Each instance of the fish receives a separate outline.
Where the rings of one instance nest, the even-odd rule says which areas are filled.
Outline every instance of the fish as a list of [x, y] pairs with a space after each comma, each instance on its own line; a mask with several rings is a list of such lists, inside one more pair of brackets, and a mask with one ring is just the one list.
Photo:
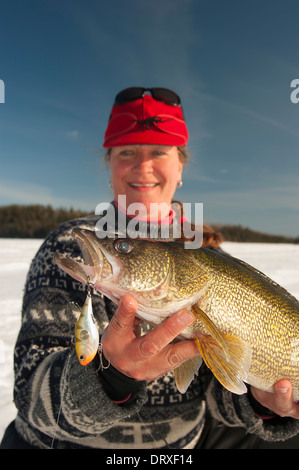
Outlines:
[[97, 327], [93, 313], [92, 306], [92, 298], [89, 290], [80, 315], [78, 321], [75, 326], [75, 348], [78, 359], [81, 365], [84, 366], [88, 365], [94, 358], [98, 352], [99, 342], [99, 331]]
[[223, 387], [235, 394], [247, 393], [247, 383], [263, 390], [273, 392], [273, 386], [279, 379], [286, 378], [292, 382], [294, 401], [299, 400], [299, 303], [297, 299], [263, 273], [241, 260], [233, 257], [223, 251], [206, 248], [186, 249], [184, 244], [175, 242], [125, 238], [99, 238], [95, 231], [75, 227], [72, 233], [82, 252], [83, 263], [56, 252], [54, 259], [58, 266], [78, 281], [92, 284], [96, 290], [118, 304], [121, 297], [127, 294], [132, 295], [138, 302], [137, 316], [151, 325], [158, 325], [173, 313], [183, 309], [190, 309], [195, 315], [194, 321], [175, 340], [192, 339], [196, 342], [200, 354], [173, 370], [177, 387], [181, 393], [185, 393], [198, 370], [203, 360]]

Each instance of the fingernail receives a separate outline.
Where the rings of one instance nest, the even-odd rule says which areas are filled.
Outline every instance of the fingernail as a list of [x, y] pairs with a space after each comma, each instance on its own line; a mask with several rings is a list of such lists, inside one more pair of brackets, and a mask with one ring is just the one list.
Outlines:
[[279, 392], [280, 392], [284, 394], [288, 392], [289, 389], [287, 388], [279, 388], [281, 387], [278, 388]]
[[192, 312], [186, 310], [182, 312], [178, 318], [178, 322], [183, 325], [187, 325], [194, 321], [195, 319], [195, 317]]
[[127, 296], [125, 296], [120, 299], [120, 305], [124, 307], [127, 310], [131, 311], [136, 310], [136, 302], [134, 298]]

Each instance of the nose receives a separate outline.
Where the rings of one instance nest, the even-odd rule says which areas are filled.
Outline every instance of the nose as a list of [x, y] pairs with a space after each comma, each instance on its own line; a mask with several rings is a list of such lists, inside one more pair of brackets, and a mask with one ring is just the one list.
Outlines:
[[134, 173], [152, 172], [152, 158], [144, 152], [139, 152], [136, 156], [136, 158], [134, 162], [133, 171]]

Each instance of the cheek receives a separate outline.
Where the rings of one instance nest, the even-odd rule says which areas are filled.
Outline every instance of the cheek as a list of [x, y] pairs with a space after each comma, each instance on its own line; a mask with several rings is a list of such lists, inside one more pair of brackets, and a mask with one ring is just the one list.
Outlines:
[[177, 182], [181, 180], [182, 172], [182, 166], [179, 164], [170, 164], [165, 168], [163, 172], [165, 180], [166, 181], [172, 186], [176, 186]]
[[113, 164], [110, 164], [110, 168], [111, 180], [116, 182], [120, 182], [124, 176], [128, 173], [128, 170], [127, 165], [121, 164], [119, 163], [115, 164], [111, 163]]

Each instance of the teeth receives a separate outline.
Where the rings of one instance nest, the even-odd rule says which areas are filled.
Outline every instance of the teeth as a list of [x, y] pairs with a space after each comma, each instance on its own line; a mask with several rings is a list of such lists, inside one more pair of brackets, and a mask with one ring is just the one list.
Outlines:
[[130, 183], [131, 186], [136, 187], [154, 187], [158, 185], [158, 183], [154, 183], [142, 184], [134, 183]]

